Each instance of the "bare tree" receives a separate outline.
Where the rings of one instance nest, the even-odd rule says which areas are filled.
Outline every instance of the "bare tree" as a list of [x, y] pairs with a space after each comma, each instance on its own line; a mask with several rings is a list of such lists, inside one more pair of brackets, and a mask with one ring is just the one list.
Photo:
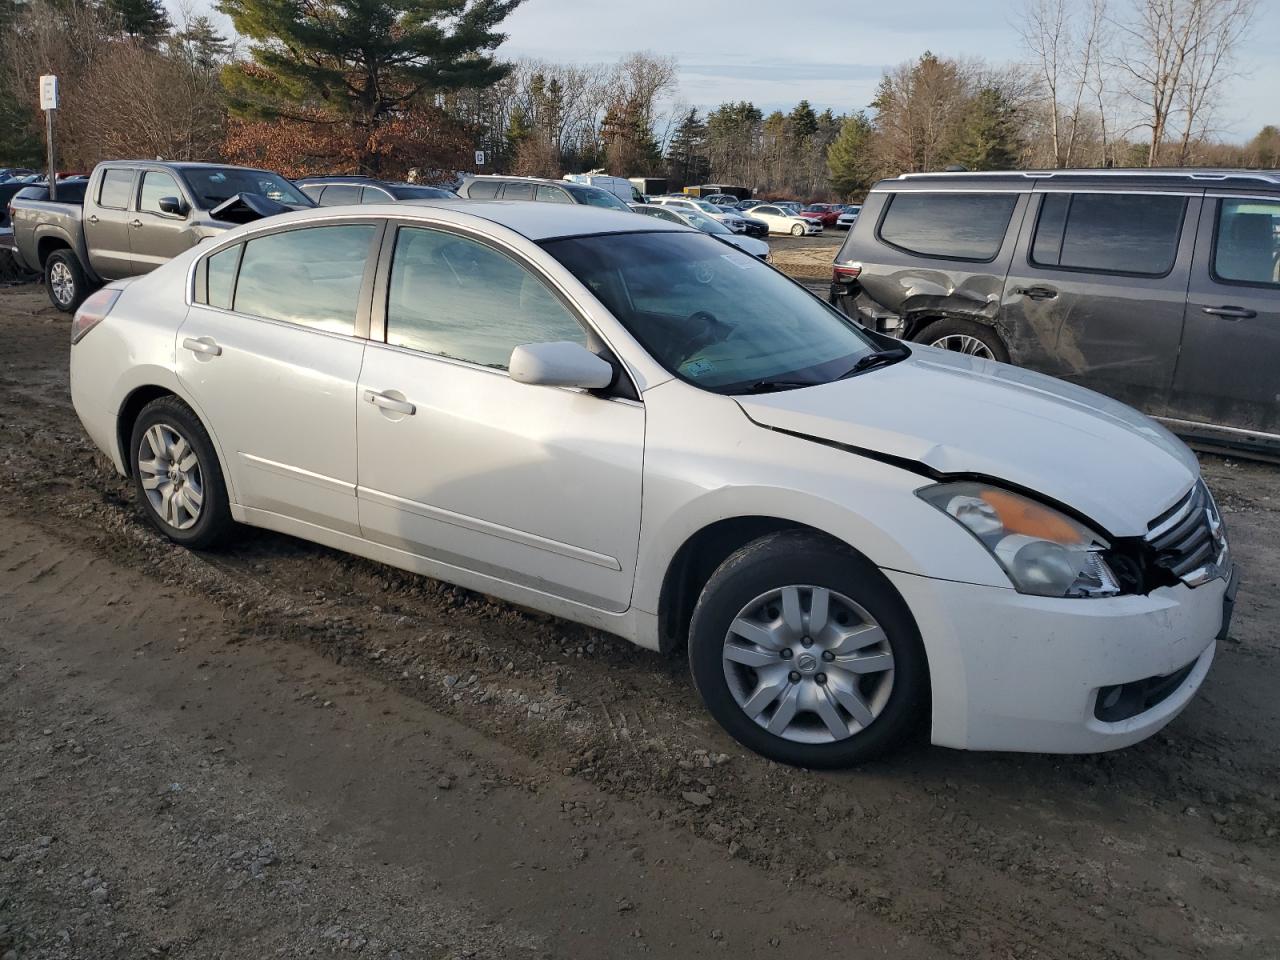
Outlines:
[[1121, 44], [1115, 63], [1125, 82], [1125, 93], [1141, 113], [1136, 126], [1149, 130], [1148, 165], [1156, 166], [1172, 123], [1182, 122], [1183, 157], [1194, 130], [1200, 129], [1212, 107], [1211, 97], [1224, 77], [1223, 72], [1233, 59], [1238, 42], [1252, 20], [1257, 0], [1136, 0], [1132, 14], [1111, 20], [1119, 32]]

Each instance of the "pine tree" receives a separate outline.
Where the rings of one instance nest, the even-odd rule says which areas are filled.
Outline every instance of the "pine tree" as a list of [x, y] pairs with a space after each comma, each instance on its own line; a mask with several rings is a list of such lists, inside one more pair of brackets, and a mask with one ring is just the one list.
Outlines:
[[860, 112], [847, 118], [827, 152], [827, 164], [832, 187], [841, 197], [851, 197], [866, 191], [875, 179], [875, 167], [873, 150], [875, 133], [873, 125], [864, 113]]
[[226, 37], [218, 33], [212, 21], [206, 16], [201, 15], [193, 18], [183, 30], [173, 33], [170, 38], [171, 51], [181, 55], [194, 67], [206, 72], [211, 72], [219, 67], [228, 57], [231, 49]]
[[1018, 131], [1013, 107], [1000, 91], [987, 87], [979, 91], [969, 106], [956, 143], [951, 152], [952, 160], [970, 170], [1006, 170], [1016, 167], [1019, 152]]
[[700, 183], [709, 178], [709, 166], [706, 154], [706, 125], [698, 116], [697, 109], [691, 109], [678, 125], [669, 145], [667, 160], [668, 175], [674, 182], [674, 187]]
[[790, 133], [795, 141], [802, 142], [816, 133], [818, 129], [818, 118], [807, 99], [802, 99], [791, 112], [788, 118], [790, 122]]
[[171, 28], [171, 23], [162, 0], [106, 0], [105, 7], [117, 20], [122, 31], [131, 37], [151, 47], [155, 47], [168, 33]]
[[293, 0], [220, 0], [218, 10], [230, 16], [237, 31], [252, 40], [252, 64], [238, 64], [224, 71], [232, 111], [240, 116], [266, 120], [282, 118], [327, 125], [345, 125], [355, 145], [356, 164], [362, 173], [378, 173], [381, 160], [378, 132], [428, 92], [439, 93], [494, 84], [510, 70], [490, 54], [506, 37], [495, 30], [522, 0], [313, 0], [305, 5]]

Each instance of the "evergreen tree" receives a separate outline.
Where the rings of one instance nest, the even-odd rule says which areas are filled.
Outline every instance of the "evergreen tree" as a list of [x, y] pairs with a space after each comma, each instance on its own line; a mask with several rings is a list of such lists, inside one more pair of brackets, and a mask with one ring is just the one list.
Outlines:
[[490, 54], [506, 37], [495, 30], [522, 0], [312, 0], [305, 5], [294, 0], [220, 0], [218, 9], [230, 16], [237, 31], [256, 42], [250, 48], [253, 64], [236, 64], [223, 72], [233, 111], [240, 116], [268, 120], [279, 117], [326, 125], [346, 125], [352, 139], [359, 172], [377, 174], [381, 164], [378, 131], [429, 92], [439, 93], [494, 84], [510, 70]]
[[1006, 170], [1016, 167], [1020, 147], [1015, 112], [1007, 98], [994, 88], [986, 87], [979, 91], [970, 103], [956, 143], [951, 152], [952, 160], [970, 170]]
[[173, 33], [169, 40], [171, 51], [182, 56], [192, 66], [208, 73], [218, 68], [228, 57], [231, 49], [226, 37], [218, 33], [212, 21], [206, 15], [195, 16], [183, 30]]
[[827, 164], [832, 187], [841, 197], [849, 197], [865, 192], [875, 180], [874, 140], [875, 132], [873, 124], [864, 113], [860, 112], [847, 118], [827, 151]]
[[114, 16], [123, 32], [133, 38], [142, 42], [151, 47], [155, 47], [168, 33], [172, 26], [162, 0], [106, 0], [105, 7]]
[[788, 118], [790, 122], [790, 133], [795, 141], [802, 142], [815, 134], [818, 129], [818, 118], [807, 99], [802, 99], [791, 112]]
[[669, 145], [667, 160], [668, 176], [679, 186], [702, 183], [709, 177], [709, 167], [706, 154], [706, 125], [699, 117], [696, 109], [691, 109], [678, 125]]

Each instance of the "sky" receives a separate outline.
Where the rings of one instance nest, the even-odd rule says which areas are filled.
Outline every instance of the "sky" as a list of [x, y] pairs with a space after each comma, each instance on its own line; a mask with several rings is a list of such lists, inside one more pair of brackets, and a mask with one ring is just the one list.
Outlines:
[[[580, 63], [611, 62], [637, 49], [678, 58], [680, 87], [675, 100], [704, 109], [732, 100], [748, 99], [764, 110], [789, 109], [802, 98], [818, 108], [844, 113], [866, 107], [884, 70], [929, 50], [942, 56], [981, 57], [997, 64], [1025, 59], [1015, 22], [1023, 0], [801, 0], [647, 0], [625, 4], [615, 0], [525, 0], [501, 27], [508, 36], [498, 55]], [[1280, 124], [1280, 0], [1259, 0], [1258, 14], [1237, 61], [1238, 76], [1229, 82], [1217, 120], [1218, 136], [1229, 141], [1249, 140], [1264, 124]]]

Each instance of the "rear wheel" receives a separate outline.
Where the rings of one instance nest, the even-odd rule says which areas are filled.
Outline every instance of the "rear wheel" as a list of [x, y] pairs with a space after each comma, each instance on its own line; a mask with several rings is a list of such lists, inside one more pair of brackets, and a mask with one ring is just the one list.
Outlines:
[[928, 713], [928, 669], [916, 626], [900, 597], [877, 568], [849, 549], [810, 532], [786, 531], [761, 538], [733, 554], [711, 577], [698, 600], [690, 630], [689, 659], [695, 683], [713, 717], [737, 740], [765, 757], [798, 766], [828, 768], [854, 765], [894, 749], [919, 726]]
[[970, 321], [954, 319], [947, 319], [931, 324], [913, 338], [917, 342], [947, 350], [986, 359], [1009, 362], [1009, 354], [1001, 339], [991, 327]]
[[89, 283], [73, 250], [57, 250], [48, 257], [45, 263], [44, 273], [47, 293], [53, 306], [62, 312], [73, 313], [90, 292]]

